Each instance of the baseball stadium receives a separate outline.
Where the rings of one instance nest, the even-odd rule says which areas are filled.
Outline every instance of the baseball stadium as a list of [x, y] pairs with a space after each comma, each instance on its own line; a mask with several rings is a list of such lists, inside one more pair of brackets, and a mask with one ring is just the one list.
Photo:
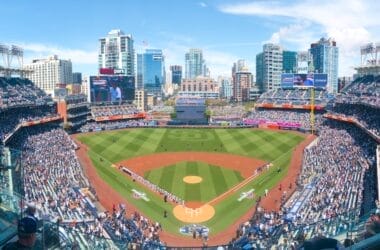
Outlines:
[[[248, 109], [241, 104], [209, 105], [202, 97], [178, 96], [173, 106], [157, 105], [149, 111], [143, 111], [134, 104], [126, 101], [91, 103], [84, 94], [71, 94], [55, 100], [24, 76], [29, 70], [1, 67], [0, 90], [0, 247], [20, 236], [33, 235], [36, 249], [233, 249], [297, 249], [324, 239], [351, 249], [378, 249], [380, 242], [379, 172], [380, 168], [380, 66], [362, 66], [357, 68], [358, 76], [337, 95], [330, 95], [326, 89], [315, 86], [300, 88], [287, 85], [261, 94], [254, 106]], [[123, 95], [134, 96], [132, 86], [118, 91]], [[112, 84], [112, 77], [108, 77], [100, 84]], [[10, 56], [23, 56], [9, 49]], [[108, 94], [96, 94], [98, 99]]]

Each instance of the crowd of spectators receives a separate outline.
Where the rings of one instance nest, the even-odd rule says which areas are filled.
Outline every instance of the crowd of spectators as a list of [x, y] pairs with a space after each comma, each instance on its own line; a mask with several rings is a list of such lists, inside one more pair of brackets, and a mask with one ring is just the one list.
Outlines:
[[[267, 109], [256, 109], [248, 115], [247, 118], [256, 121], [268, 122], [291, 123], [301, 124], [302, 128], [309, 130], [311, 126], [311, 122], [310, 111], [306, 110], [289, 110]], [[322, 115], [319, 113], [315, 113], [315, 125], [316, 127], [320, 126], [322, 119]]]
[[53, 102], [52, 101], [51, 97], [46, 95], [43, 91], [34, 85], [30, 80], [22, 78], [10, 78], [0, 77], [0, 109], [4, 109], [13, 107], [26, 106], [41, 105]]
[[376, 145], [372, 138], [355, 126], [332, 121], [325, 121], [321, 128], [319, 136], [316, 143], [305, 149], [301, 175], [295, 184], [297, 190], [279, 212], [266, 211], [259, 207], [252, 218], [240, 226], [234, 239], [231, 244], [241, 247], [247, 245], [264, 248], [274, 240], [279, 240], [288, 247], [300, 246], [307, 238], [315, 236], [333, 237], [347, 231], [350, 221], [368, 212], [375, 207], [376, 191], [375, 169], [376, 159], [375, 153]]
[[380, 76], [367, 75], [365, 76], [359, 77], [353, 81], [353, 82], [343, 89], [342, 93], [336, 97], [337, 101], [347, 103], [355, 104], [360, 103], [376, 107], [380, 107]]
[[[322, 219], [327, 219], [351, 210], [360, 209], [363, 202], [363, 195], [364, 179], [366, 171], [373, 169], [376, 161], [375, 153], [376, 145], [372, 139], [358, 128], [351, 125], [341, 125], [340, 123], [326, 121], [333, 126], [324, 126], [320, 131], [320, 135], [317, 144], [305, 150], [303, 168], [299, 178], [301, 186], [308, 185], [312, 185], [312, 189], [309, 197], [304, 202], [296, 216], [299, 221], [312, 223]], [[372, 188], [371, 192], [376, 189]]]
[[116, 115], [131, 115], [140, 113], [140, 112], [135, 106], [131, 105], [114, 105], [110, 106], [92, 106], [91, 109], [91, 113], [93, 117], [113, 116]]
[[43, 118], [53, 117], [57, 115], [55, 110], [55, 106], [43, 105], [44, 106], [28, 107], [22, 107], [9, 109], [0, 111], [0, 141], [2, 141], [8, 136], [14, 132], [18, 127], [20, 125], [24, 122], [39, 120]]
[[[330, 109], [331, 113], [342, 116], [347, 117], [354, 118], [363, 126], [370, 131], [376, 135], [380, 137], [380, 107], [374, 107], [362, 104], [337, 103]], [[380, 100], [380, 95], [379, 98]]]
[[243, 105], [226, 105], [222, 106], [209, 106], [208, 109], [211, 113], [210, 118], [213, 121], [228, 121], [241, 120], [247, 113]]
[[[266, 103], [277, 105], [287, 104], [296, 105], [310, 105], [311, 93], [311, 89], [283, 89], [279, 89], [273, 90], [263, 93], [257, 101], [257, 104], [261, 104]], [[324, 90], [315, 90], [314, 99], [315, 105], [326, 106], [329, 100], [328, 92]]]
[[125, 120], [117, 121], [97, 122], [88, 122], [82, 126], [80, 127], [79, 131], [84, 132], [88, 132], [106, 130], [110, 130], [126, 128], [133, 127], [138, 127], [155, 126], [155, 122], [142, 119], [137, 119], [139, 120]]
[[[50, 124], [51, 125], [36, 126], [25, 128], [18, 132], [11, 140], [9, 145], [23, 151], [22, 157], [23, 167], [23, 179], [25, 198], [26, 202], [35, 204], [37, 209], [36, 216], [41, 219], [60, 223], [63, 228], [68, 228], [71, 233], [77, 229], [80, 233], [87, 233], [93, 236], [106, 237], [113, 236], [123, 232], [133, 235], [131, 240], [140, 244], [160, 244], [158, 237], [157, 230], [151, 230], [152, 223], [142, 223], [140, 218], [133, 217], [129, 218], [125, 216], [126, 206], [120, 206], [123, 210], [117, 211], [116, 208], [111, 212], [100, 213], [93, 202], [97, 202], [88, 198], [81, 190], [84, 189], [89, 189], [96, 195], [95, 191], [91, 188], [90, 184], [84, 174], [75, 153], [77, 146], [66, 133], [56, 125]], [[82, 241], [84, 237], [80, 237]]]

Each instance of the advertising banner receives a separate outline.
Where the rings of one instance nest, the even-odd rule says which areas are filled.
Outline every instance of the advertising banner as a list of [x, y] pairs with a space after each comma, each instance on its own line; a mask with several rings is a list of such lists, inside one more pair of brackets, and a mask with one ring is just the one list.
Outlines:
[[317, 88], [325, 89], [327, 85], [327, 74], [314, 74], [314, 87]]
[[293, 88], [294, 75], [295, 74], [285, 73], [281, 75], [281, 87], [284, 88]]

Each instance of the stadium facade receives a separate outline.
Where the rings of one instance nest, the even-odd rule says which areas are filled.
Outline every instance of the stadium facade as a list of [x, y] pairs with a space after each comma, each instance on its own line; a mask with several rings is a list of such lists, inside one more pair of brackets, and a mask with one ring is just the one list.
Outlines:
[[189, 124], [193, 125], [200, 124], [207, 124], [207, 119], [205, 115], [206, 107], [205, 99], [204, 98], [188, 96], [186, 97], [179, 97], [176, 99], [175, 108], [176, 118], [173, 120], [174, 124]]

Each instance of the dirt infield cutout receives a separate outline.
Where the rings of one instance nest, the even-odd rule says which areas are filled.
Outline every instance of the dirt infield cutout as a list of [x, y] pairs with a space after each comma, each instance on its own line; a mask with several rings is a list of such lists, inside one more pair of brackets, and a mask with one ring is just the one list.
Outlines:
[[202, 180], [202, 177], [198, 176], [186, 176], [183, 178], [183, 182], [187, 183], [188, 184], [197, 184], [201, 182], [202, 182], [203, 178]]
[[214, 207], [208, 204], [206, 204], [196, 208], [187, 207], [184, 205], [178, 205], [173, 208], [173, 215], [179, 220], [186, 223], [201, 223], [209, 220], [214, 216], [215, 212], [215, 211]]

